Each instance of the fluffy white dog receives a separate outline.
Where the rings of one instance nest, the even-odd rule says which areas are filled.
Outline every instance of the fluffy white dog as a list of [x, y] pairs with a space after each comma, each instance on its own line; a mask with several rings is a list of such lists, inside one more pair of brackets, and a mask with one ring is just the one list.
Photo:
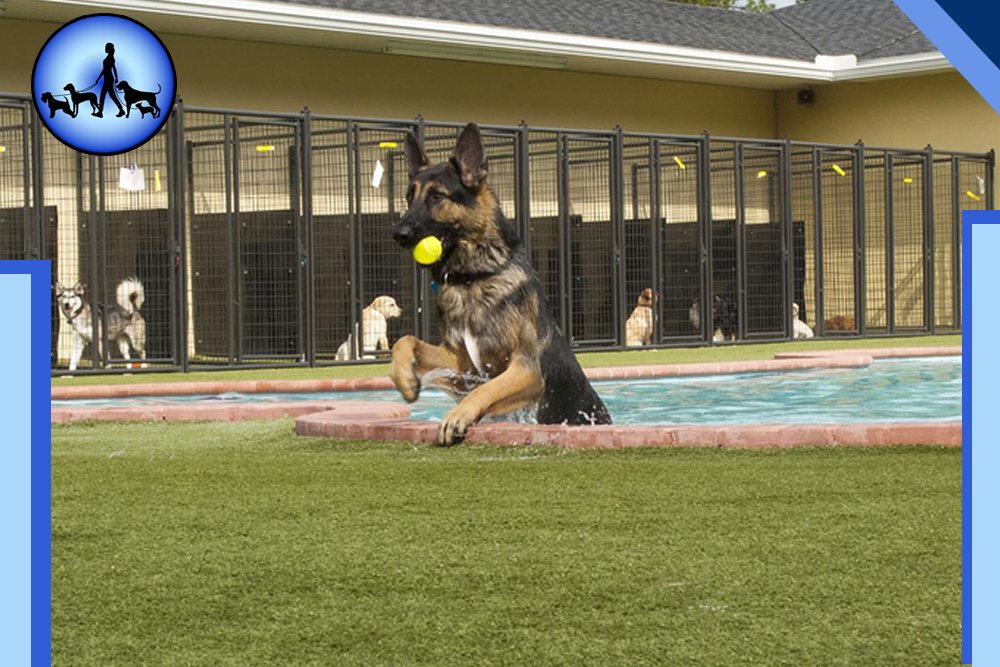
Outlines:
[[800, 309], [797, 303], [793, 302], [792, 306], [793, 320], [793, 328], [794, 338], [801, 338], [805, 339], [814, 337], [814, 332], [806, 323], [799, 318], [799, 313]]

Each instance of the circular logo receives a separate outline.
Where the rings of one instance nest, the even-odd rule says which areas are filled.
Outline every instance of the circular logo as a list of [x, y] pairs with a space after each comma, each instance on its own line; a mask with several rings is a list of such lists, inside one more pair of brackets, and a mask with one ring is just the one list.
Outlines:
[[171, 112], [176, 93], [176, 77], [173, 63], [167, 50], [158, 37], [141, 23], [124, 16], [108, 14], [82, 16], [65, 24], [52, 35], [38, 53], [32, 75], [32, 97], [37, 112], [43, 123], [55, 137], [71, 148], [94, 155], [113, 155], [126, 152], [144, 144], [162, 128]]

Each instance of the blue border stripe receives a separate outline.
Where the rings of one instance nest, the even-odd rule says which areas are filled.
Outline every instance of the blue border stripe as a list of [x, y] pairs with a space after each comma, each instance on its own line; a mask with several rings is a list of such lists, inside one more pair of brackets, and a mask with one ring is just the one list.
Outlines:
[[[30, 465], [30, 545], [15, 544], [7, 547], [11, 549], [30, 549], [30, 595], [31, 599], [30, 622], [30, 645], [31, 665], [45, 667], [51, 663], [51, 433], [50, 413], [51, 387], [50, 369], [51, 315], [50, 311], [51, 289], [51, 263], [46, 260], [0, 261], [0, 274], [30, 275], [30, 402], [31, 442]], [[26, 378], [4, 377], [5, 382], [15, 387], [22, 387]], [[17, 350], [8, 350], [9, 354], [18, 354]]]
[[972, 429], [971, 386], [973, 369], [972, 358], [972, 333], [973, 321], [972, 300], [973, 286], [971, 278], [972, 256], [972, 227], [977, 211], [964, 211], [962, 217], [962, 356], [962, 556], [962, 664], [971, 664], [973, 619], [972, 614], [972, 509], [971, 505], [972, 479], [971, 473], [972, 453]]
[[[995, 446], [996, 434], [1000, 432], [1000, 412], [996, 408], [996, 395], [1000, 380], [1000, 348], [992, 344], [1000, 324], [1000, 314], [988, 289], [973, 289], [972, 281], [985, 285], [995, 284], [1000, 277], [1000, 267], [995, 260], [1000, 248], [1000, 211], [964, 211], [963, 216], [963, 312], [966, 316], [963, 325], [963, 358], [963, 515], [962, 520], [963, 550], [962, 659], [964, 664], [981, 665], [1000, 665], [1000, 638], [995, 631], [996, 619], [1000, 617], [1000, 569], [995, 566], [996, 555], [1000, 550], [1000, 540], [992, 518], [1000, 496], [1000, 489], [996, 482], [1000, 468], [1000, 448]], [[984, 343], [976, 348], [976, 340]]]
[[[11, 380], [0, 387], [0, 420], [3, 424], [3, 464], [0, 469], [0, 532], [5, 544], [13, 547], [0, 550], [0, 592], [6, 604], [0, 611], [0, 644], [3, 648], [5, 664], [26, 666], [30, 661], [30, 616], [27, 612], [31, 605], [30, 577], [32, 569], [30, 544], [32, 527], [30, 520], [31, 476], [31, 432], [29, 383], [31, 370], [29, 355], [17, 351], [28, 351], [31, 345], [30, 326], [10, 326], [0, 328], [0, 347], [8, 353], [2, 365], [5, 377]], [[9, 312], [28, 313], [31, 307], [31, 276], [17, 274], [2, 274], [0, 278], [0, 293]]]
[[47, 666], [51, 663], [51, 371], [51, 261], [31, 261], [32, 287], [32, 343], [31, 347], [32, 385], [31, 415], [32, 425], [32, 624], [32, 665]]
[[971, 2], [967, 0], [934, 0], [955, 22], [971, 41], [977, 45], [989, 59], [996, 64], [1000, 64], [1000, 46], [995, 39], [995, 21], [987, 20], [982, 2]]
[[932, 0], [894, 0], [896, 4], [994, 109], [1000, 114], [1000, 71], [997, 67], [940, 6]]

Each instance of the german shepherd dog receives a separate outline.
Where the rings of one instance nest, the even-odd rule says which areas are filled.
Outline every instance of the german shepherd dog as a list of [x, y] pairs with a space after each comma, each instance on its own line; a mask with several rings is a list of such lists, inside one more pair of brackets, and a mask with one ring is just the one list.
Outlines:
[[[437, 303], [442, 326], [443, 345], [431, 345], [411, 335], [398, 340], [392, 350], [391, 379], [407, 402], [418, 399], [422, 377], [438, 369], [438, 383], [458, 394], [474, 386], [441, 421], [436, 443], [447, 446], [462, 441], [468, 428], [486, 416], [503, 414], [526, 407], [536, 406], [538, 424], [611, 424], [607, 409], [587, 379], [549, 311], [536, 273], [522, 251], [517, 233], [502, 214], [498, 201], [486, 183], [488, 168], [479, 128], [471, 122], [461, 132], [452, 159], [432, 166], [414, 134], [407, 134], [404, 152], [409, 164], [408, 209], [394, 227], [394, 240], [408, 250], [428, 235], [441, 239], [442, 255], [429, 269], [438, 288]], [[479, 380], [469, 383], [468, 376], [478, 376]]]

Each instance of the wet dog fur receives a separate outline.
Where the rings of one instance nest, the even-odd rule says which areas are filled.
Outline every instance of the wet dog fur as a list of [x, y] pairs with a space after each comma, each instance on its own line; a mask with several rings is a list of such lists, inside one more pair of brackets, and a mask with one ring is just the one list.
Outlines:
[[[404, 147], [411, 174], [407, 194], [408, 209], [394, 227], [394, 239], [408, 250], [426, 236], [436, 236], [442, 241], [443, 255], [429, 268], [439, 291], [437, 299], [444, 343], [434, 346], [411, 335], [403, 337], [393, 346], [390, 377], [406, 401], [413, 402], [419, 397], [422, 376], [441, 368], [454, 373], [435, 373], [436, 383], [459, 394], [474, 386], [442, 420], [437, 435], [437, 444], [450, 445], [463, 440], [468, 428], [486, 416], [503, 414], [535, 405], [539, 424], [611, 424], [607, 409], [587, 379], [549, 311], [536, 274], [522, 250], [517, 233], [502, 214], [498, 201], [486, 183], [488, 166], [479, 128], [470, 122], [460, 134], [452, 159], [432, 166], [413, 133], [407, 135]], [[479, 377], [470, 384], [468, 376]]]

